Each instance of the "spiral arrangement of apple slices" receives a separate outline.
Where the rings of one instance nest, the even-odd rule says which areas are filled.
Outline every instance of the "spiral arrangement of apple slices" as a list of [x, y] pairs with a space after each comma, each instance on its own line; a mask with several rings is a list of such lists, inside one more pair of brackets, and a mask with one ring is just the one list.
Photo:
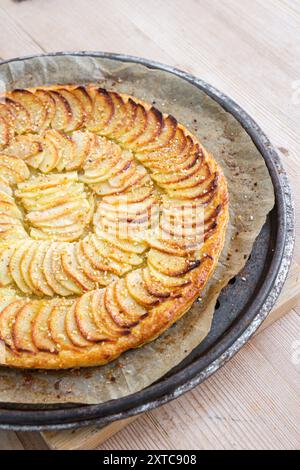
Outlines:
[[[186, 312], [212, 275], [223, 246], [228, 217], [228, 195], [225, 177], [213, 158], [193, 135], [173, 117], [136, 98], [88, 84], [88, 86], [56, 86], [12, 91], [0, 98], [0, 340], [5, 347], [0, 362], [11, 367], [52, 369], [100, 365], [111, 361], [125, 351], [153, 340]], [[183, 208], [189, 216], [182, 221]]]

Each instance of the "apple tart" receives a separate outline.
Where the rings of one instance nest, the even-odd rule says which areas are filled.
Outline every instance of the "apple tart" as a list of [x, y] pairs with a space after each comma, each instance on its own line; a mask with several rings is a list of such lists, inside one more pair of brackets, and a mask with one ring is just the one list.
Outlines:
[[138, 347], [154, 339], [180, 318], [200, 294], [215, 269], [223, 246], [228, 218], [228, 193], [225, 177], [213, 157], [192, 134], [171, 115], [163, 114], [153, 106], [133, 97], [91, 85], [87, 86], [61, 86], [16, 90], [1, 97], [0, 105], [0, 338], [5, 351], [0, 363], [13, 367], [53, 369], [101, 365], [111, 361], [127, 350]]

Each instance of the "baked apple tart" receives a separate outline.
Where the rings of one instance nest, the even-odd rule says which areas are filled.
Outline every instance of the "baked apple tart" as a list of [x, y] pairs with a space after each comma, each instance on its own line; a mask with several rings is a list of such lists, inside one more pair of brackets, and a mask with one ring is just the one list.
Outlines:
[[154, 339], [174, 323], [187, 311], [206, 285], [216, 266], [223, 246], [228, 218], [228, 195], [225, 177], [214, 159], [194, 136], [171, 115], [163, 114], [153, 106], [133, 97], [90, 85], [86, 86], [61, 86], [14, 90], [1, 97], [0, 106], [0, 334], [2, 349], [0, 364], [13, 367], [53, 369], [101, 365], [111, 361], [127, 350], [138, 347]]

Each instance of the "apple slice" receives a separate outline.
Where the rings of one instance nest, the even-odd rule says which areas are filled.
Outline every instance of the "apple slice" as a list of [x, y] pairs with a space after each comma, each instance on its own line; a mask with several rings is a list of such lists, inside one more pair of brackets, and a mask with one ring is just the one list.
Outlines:
[[82, 271], [78, 265], [75, 254], [75, 245], [67, 245], [62, 252], [61, 260], [63, 268], [67, 275], [71, 280], [77, 284], [82, 291], [87, 291], [95, 289], [95, 283], [88, 278]]
[[105, 307], [104, 296], [105, 289], [98, 289], [93, 291], [91, 297], [91, 314], [94, 321], [98, 329], [106, 335], [109, 340], [113, 340], [118, 338], [118, 337], [126, 335], [130, 333], [130, 330], [119, 327], [113, 320]]
[[217, 187], [218, 183], [218, 178], [219, 178], [217, 173], [213, 173], [210, 177], [206, 179], [203, 183], [201, 181], [197, 186], [190, 188], [174, 190], [176, 189], [172, 189], [166, 191], [171, 198], [175, 198], [181, 200], [193, 200], [197, 198], [201, 198], [203, 202], [206, 202], [209, 198], [215, 191]]
[[166, 287], [167, 288], [180, 287], [190, 283], [190, 279], [187, 277], [175, 277], [166, 275], [159, 271], [151, 264], [150, 259], [148, 263], [148, 268], [152, 277], [159, 283]]
[[102, 135], [110, 137], [114, 134], [114, 132], [120, 128], [123, 124], [126, 119], [126, 107], [124, 102], [121, 96], [117, 92], [107, 91], [108, 94], [113, 107], [113, 113], [110, 119], [98, 132]]
[[33, 341], [32, 336], [32, 331], [34, 322], [39, 310], [40, 306], [40, 301], [29, 301], [17, 311], [15, 318], [15, 322], [13, 323], [12, 332], [13, 339], [16, 350], [19, 351], [33, 353], [37, 353], [37, 349]]
[[29, 177], [30, 175], [29, 171], [25, 163], [19, 158], [9, 155], [0, 154], [0, 176], [4, 177], [10, 184], [15, 184], [23, 181]]
[[12, 196], [12, 190], [10, 186], [8, 181], [7, 180], [4, 176], [0, 176], [0, 190], [1, 192], [6, 194], [10, 196]]
[[16, 284], [20, 290], [26, 294], [30, 294], [31, 290], [24, 278], [22, 274], [21, 268], [21, 264], [23, 257], [27, 252], [32, 244], [32, 240], [25, 240], [22, 244], [17, 247], [12, 256], [9, 263], [9, 268], [10, 274]]
[[94, 268], [101, 271], [105, 272], [107, 271], [114, 274], [118, 275], [122, 275], [130, 269], [130, 266], [125, 266], [122, 264], [113, 260], [108, 260], [107, 253], [99, 251], [96, 241], [92, 236], [87, 239], [83, 240], [82, 245], [83, 252], [85, 256]]
[[86, 132], [80, 131], [76, 131], [72, 133], [72, 140], [75, 146], [74, 151], [74, 158], [72, 162], [67, 163], [66, 167], [66, 171], [77, 169], [84, 165], [89, 155], [92, 150], [92, 146], [94, 145], [94, 135], [86, 130]]
[[10, 261], [13, 255], [15, 250], [18, 246], [18, 244], [14, 244], [10, 246], [1, 246], [0, 255], [0, 287], [3, 287], [8, 285], [12, 283], [13, 281], [9, 268]]
[[85, 241], [79, 241], [76, 246], [76, 258], [80, 268], [83, 272], [90, 280], [103, 286], [107, 285], [111, 282], [116, 279], [116, 276], [110, 272], [97, 269], [93, 266], [89, 260], [85, 255], [83, 246]]
[[25, 282], [31, 292], [36, 293], [35, 288], [31, 280], [31, 278], [29, 272], [29, 268], [31, 264], [32, 259], [35, 253], [37, 248], [37, 244], [36, 243], [32, 241], [30, 245], [29, 243], [27, 248], [23, 254], [20, 261], [20, 269], [21, 275]]
[[76, 130], [82, 127], [85, 117], [84, 110], [82, 106], [81, 102], [72, 92], [65, 89], [59, 89], [59, 93], [68, 103], [69, 107], [71, 111], [71, 118], [68, 124], [65, 128], [65, 132], [68, 132]]
[[75, 317], [77, 326], [82, 336], [87, 340], [93, 342], [99, 342], [104, 341], [109, 339], [103, 330], [103, 328], [98, 328], [93, 318], [91, 300], [94, 293], [93, 291], [87, 293], [83, 295], [76, 301], [75, 308]]
[[48, 352], [53, 354], [57, 352], [56, 345], [53, 340], [51, 334], [49, 326], [49, 319], [51, 315], [54, 308], [59, 304], [59, 300], [57, 299], [49, 301], [41, 301], [37, 314], [33, 322], [32, 329], [32, 340], [36, 348], [40, 351]]
[[54, 291], [48, 283], [43, 270], [44, 261], [46, 254], [50, 248], [51, 244], [49, 241], [45, 243], [34, 243], [35, 249], [29, 265], [29, 276], [35, 292], [39, 295], [47, 295], [51, 297], [54, 295]]
[[68, 274], [65, 270], [63, 265], [62, 258], [63, 253], [69, 248], [69, 244], [64, 242], [60, 243], [58, 242], [55, 247], [52, 253], [52, 267], [56, 280], [66, 289], [73, 294], [78, 294], [78, 295], [82, 294], [82, 290], [74, 280], [70, 278]]
[[27, 90], [20, 89], [10, 92], [8, 96], [16, 102], [21, 104], [27, 112], [29, 116], [30, 120], [30, 129], [34, 132], [39, 132], [43, 127], [45, 123], [47, 115], [43, 102], [34, 94]]
[[155, 249], [151, 249], [148, 253], [147, 259], [150, 264], [158, 271], [163, 274], [171, 277], [175, 277], [184, 275], [190, 271], [194, 269], [200, 265], [200, 260], [191, 259], [187, 259], [182, 257], [166, 254], [159, 251]]
[[49, 92], [55, 103], [55, 113], [52, 119], [51, 124], [52, 129], [64, 131], [70, 124], [72, 120], [72, 111], [70, 107], [69, 103], [58, 91], [50, 90]]
[[63, 132], [56, 129], [52, 129], [45, 132], [45, 138], [47, 141], [51, 141], [56, 148], [58, 155], [58, 160], [56, 164], [57, 171], [62, 171], [68, 167], [72, 167], [73, 162], [75, 158], [75, 152], [76, 150], [75, 145], [70, 136], [69, 136]]
[[28, 159], [30, 157], [34, 156], [42, 151], [42, 147], [41, 138], [34, 134], [28, 134], [24, 135], [19, 135], [14, 138], [10, 143], [9, 147], [6, 148], [5, 153], [15, 156], [24, 160]]
[[139, 203], [143, 201], [147, 198], [151, 196], [154, 190], [151, 181], [148, 185], [132, 188], [132, 190], [127, 192], [124, 194], [120, 194], [109, 196], [104, 196], [103, 201], [108, 204], [114, 205]]
[[[145, 307], [150, 307], [155, 305], [159, 302], [158, 298], [152, 295], [147, 291], [141, 270], [136, 270], [127, 274], [125, 280], [126, 286], [128, 290], [131, 297], [139, 304]], [[116, 288], [116, 297], [118, 301], [118, 296], [122, 295], [122, 290], [118, 291]]]
[[[130, 328], [138, 324], [140, 317], [134, 318], [134, 312], [131, 313], [130, 317], [122, 310], [118, 304], [115, 299], [115, 288], [117, 281], [116, 281], [105, 288], [104, 297], [104, 301], [106, 309], [109, 314], [115, 323], [122, 328]], [[123, 290], [128, 292], [127, 289], [123, 287]], [[120, 289], [120, 286], [118, 282], [118, 289]]]
[[30, 197], [32, 193], [34, 198], [34, 193], [40, 194], [41, 191], [45, 192], [46, 189], [50, 188], [54, 188], [54, 192], [56, 191], [55, 186], [62, 184], [66, 184], [70, 182], [74, 182], [78, 181], [78, 177], [77, 172], [68, 172], [70, 173], [59, 174], [41, 175], [32, 177], [27, 181], [23, 183], [18, 183], [18, 190], [14, 193], [19, 197], [23, 196], [26, 197]]
[[146, 113], [146, 126], [141, 134], [136, 138], [129, 143], [126, 143], [127, 147], [133, 150], [138, 152], [139, 150], [144, 148], [148, 144], [157, 141], [162, 131], [163, 121], [163, 117], [160, 111], [153, 107], [151, 107]]
[[194, 188], [194, 187], [204, 183], [210, 176], [211, 174], [207, 164], [202, 164], [202, 162], [197, 162], [194, 169], [190, 169], [187, 173], [187, 177], [180, 180], [181, 181], [170, 183], [164, 183], [159, 185], [165, 189], [171, 190], [174, 189], [179, 190], [189, 188]]
[[94, 90], [93, 101], [93, 108], [91, 118], [87, 120], [86, 125], [87, 129], [94, 132], [101, 132], [108, 124], [112, 118], [114, 113], [114, 105], [112, 99], [110, 95], [104, 88], [99, 88]]
[[139, 303], [131, 296], [126, 283], [124, 279], [119, 279], [116, 283], [112, 284], [105, 289], [107, 290], [110, 288], [115, 297], [116, 302], [119, 307], [124, 313], [124, 315], [127, 320], [132, 322], [131, 326], [133, 326], [141, 319], [148, 315], [148, 313], [145, 307]]
[[31, 130], [32, 125], [28, 111], [25, 108], [20, 102], [17, 102], [6, 96], [4, 102], [8, 107], [13, 116], [13, 122], [14, 130], [16, 134], [22, 134]]
[[66, 317], [68, 310], [73, 306], [74, 300], [59, 299], [61, 300], [55, 305], [50, 314], [49, 319], [49, 328], [52, 338], [53, 342], [55, 343], [56, 347], [59, 351], [70, 350], [74, 351], [78, 351], [78, 349], [72, 342], [67, 333], [65, 323], [66, 325]]
[[144, 132], [147, 126], [147, 113], [143, 105], [137, 103], [130, 98], [129, 99], [127, 105], [131, 107], [134, 114], [134, 117], [131, 123], [131, 127], [122, 135], [118, 136], [118, 142], [122, 145], [123, 143], [126, 148], [132, 145], [132, 141], [133, 142], [141, 136]]
[[108, 254], [106, 256], [109, 258], [119, 262], [125, 265], [129, 264], [133, 266], [137, 266], [143, 262], [143, 258], [139, 256], [135, 253], [126, 252], [100, 238], [93, 235], [93, 241], [99, 252]]
[[54, 118], [56, 111], [56, 103], [54, 99], [48, 91], [41, 89], [35, 89], [34, 92], [35, 96], [42, 102], [46, 113], [45, 121], [42, 127], [42, 129], [46, 129], [50, 127], [51, 123]]
[[192, 253], [197, 249], [198, 245], [193, 243], [189, 240], [183, 240], [182, 237], [179, 240], [169, 239], [170, 238], [167, 233], [164, 239], [161, 233], [158, 237], [156, 233], [151, 232], [147, 234], [147, 242], [151, 248], [155, 248], [161, 252], [172, 255], [186, 256]]
[[[124, 274], [130, 270], [131, 266], [113, 257], [113, 254], [116, 254], [116, 250], [114, 253], [110, 248], [110, 246], [103, 241], [103, 242], [93, 235], [89, 240], [90, 243], [85, 243], [84, 246], [85, 254], [89, 259], [91, 263], [97, 266], [99, 258], [100, 264], [106, 265], [106, 270], [110, 271], [120, 276]], [[106, 260], [109, 260], [108, 264]], [[92, 258], [94, 254], [94, 259]]]
[[177, 120], [173, 116], [169, 115], [163, 119], [161, 124], [162, 128], [160, 133], [155, 139], [144, 145], [141, 145], [139, 149], [139, 153], [142, 153], [156, 151], [167, 146], [172, 145], [172, 139], [174, 138], [177, 128]]
[[[16, 319], [17, 314], [22, 307], [27, 303], [24, 299], [20, 300], [12, 298], [10, 299], [5, 299], [4, 305], [7, 304], [0, 312], [0, 338], [11, 350], [15, 351], [15, 346], [13, 337], [13, 333], [12, 329]], [[3, 306], [1, 304], [1, 309]]]
[[93, 344], [92, 342], [85, 339], [78, 328], [75, 314], [76, 306], [76, 302], [74, 302], [74, 303], [68, 310], [65, 319], [65, 327], [67, 334], [71, 341], [74, 345], [80, 348], [84, 348], [92, 346]]
[[130, 97], [127, 101], [126, 98], [123, 102], [123, 107], [125, 107], [125, 113], [123, 117], [123, 119], [119, 124], [110, 134], [110, 138], [114, 139], [118, 141], [125, 133], [125, 135], [131, 130], [134, 125], [134, 122], [136, 118], [137, 112], [137, 105]]
[[142, 184], [146, 185], [150, 179], [149, 175], [143, 166], [139, 165], [136, 169], [132, 176], [119, 187], [112, 186], [109, 182], [103, 182], [92, 184], [90, 186], [96, 194], [103, 196], [107, 196], [115, 194], [119, 194], [132, 188], [139, 184], [142, 185]]
[[[56, 280], [55, 273], [55, 269], [57, 269], [57, 264], [59, 268], [58, 274], [62, 275], [60, 269], [61, 264], [60, 261], [60, 252], [59, 254], [57, 243], [50, 243], [48, 250], [45, 254], [42, 267], [44, 275], [48, 285], [53, 291], [59, 295], [64, 296], [72, 295], [74, 292], [73, 287], [73, 283], [71, 289], [67, 289], [61, 282]], [[80, 289], [76, 290], [75, 289], [75, 293], [81, 293]]]
[[8, 105], [4, 103], [0, 99], [0, 116], [4, 121], [7, 127], [8, 137], [8, 142], [12, 141], [14, 137], [15, 133], [14, 128], [14, 122], [15, 120], [13, 112], [10, 109]]
[[3, 119], [0, 114], [0, 149], [2, 149], [6, 147], [9, 143], [9, 126], [4, 119]]
[[119, 249], [125, 252], [132, 253], [141, 254], [147, 249], [147, 245], [146, 243], [134, 241], [123, 238], [120, 239], [105, 231], [101, 231], [100, 228], [96, 227], [96, 232], [97, 238], [100, 238]]
[[[175, 185], [175, 189], [178, 183], [180, 183], [190, 178], [191, 175], [195, 175], [200, 169], [202, 165], [202, 161], [196, 159], [193, 165], [188, 169], [184, 170], [180, 170], [173, 173], [155, 173], [150, 176], [159, 185], [163, 187], [172, 187], [172, 185]], [[175, 166], [175, 171], [177, 168]]]
[[78, 86], [78, 87], [72, 90], [72, 94], [76, 96], [79, 100], [81, 104], [84, 111], [84, 122], [88, 121], [90, 118], [92, 113], [93, 107], [93, 102], [91, 97], [87, 89], [83, 86]]
[[152, 295], [159, 298], [160, 299], [165, 299], [175, 295], [175, 294], [178, 289], [177, 287], [167, 287], [164, 285], [156, 278], [152, 275], [148, 267], [147, 267], [143, 269], [142, 274], [143, 279], [145, 283], [146, 290]]

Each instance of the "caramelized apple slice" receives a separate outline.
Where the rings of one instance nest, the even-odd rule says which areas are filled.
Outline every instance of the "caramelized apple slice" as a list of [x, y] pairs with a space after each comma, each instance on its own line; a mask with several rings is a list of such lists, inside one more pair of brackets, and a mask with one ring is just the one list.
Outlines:
[[15, 346], [13, 337], [13, 333], [12, 329], [16, 319], [17, 314], [22, 307], [27, 303], [25, 300], [17, 300], [12, 297], [11, 301], [8, 299], [4, 301], [8, 304], [1, 310], [0, 315], [0, 338], [10, 349], [15, 350]]
[[153, 140], [145, 144], [140, 146], [139, 151], [141, 153], [156, 151], [167, 146], [172, 145], [172, 139], [174, 138], [177, 128], [177, 121], [173, 116], [169, 115], [163, 119], [161, 124], [162, 128], [158, 136]]
[[56, 111], [56, 103], [54, 99], [48, 91], [41, 89], [36, 89], [34, 92], [35, 96], [42, 102], [46, 113], [45, 121], [42, 127], [44, 129], [46, 129], [50, 127], [51, 123], [54, 118]]
[[217, 187], [218, 181], [218, 174], [214, 173], [202, 183], [201, 181], [196, 187], [175, 190], [175, 189], [171, 190], [167, 190], [169, 196], [176, 199], [183, 200], [185, 199], [188, 200], [199, 198], [203, 199], [203, 202], [214, 192]]
[[119, 263], [113, 262], [107, 262], [107, 257], [103, 256], [97, 249], [97, 248], [91, 236], [90, 238], [83, 240], [81, 246], [84, 255], [88, 261], [93, 267], [96, 270], [107, 272], [119, 275], [120, 272], [123, 272], [122, 267]]
[[187, 284], [191, 282], [190, 281], [188, 277], [174, 277], [166, 275], [159, 271], [151, 264], [149, 259], [148, 268], [151, 275], [156, 281], [158, 283], [167, 288], [170, 288], [182, 286]]
[[72, 94], [74, 94], [79, 100], [81, 104], [84, 111], [85, 116], [84, 117], [84, 122], [88, 121], [90, 118], [92, 113], [93, 105], [92, 99], [86, 88], [84, 86], [80, 86], [72, 90]]
[[93, 291], [87, 293], [83, 295], [76, 301], [75, 308], [75, 317], [78, 328], [82, 336], [87, 340], [93, 342], [99, 342], [107, 340], [108, 338], [107, 336], [101, 328], [98, 328], [93, 318], [91, 300], [94, 293]]
[[153, 107], [151, 107], [146, 113], [147, 118], [146, 122], [146, 126], [143, 133], [139, 135], [139, 136], [129, 143], [126, 143], [127, 147], [132, 149], [137, 152], [147, 146], [147, 144], [157, 141], [161, 133], [163, 124], [163, 117], [160, 111]]
[[43, 127], [45, 123], [46, 119], [47, 113], [44, 106], [42, 101], [34, 94], [27, 90], [19, 89], [21, 90], [16, 90], [9, 93], [9, 97], [10, 97], [16, 102], [22, 105], [27, 112], [29, 116], [30, 122], [30, 129], [34, 132], [39, 132]]
[[128, 133], [132, 128], [134, 126], [134, 122], [136, 118], [137, 112], [137, 105], [130, 97], [127, 101], [123, 101], [123, 107], [125, 107], [125, 113], [123, 117], [123, 119], [110, 135], [110, 139], [111, 138], [118, 140]]
[[[155, 305], [159, 302], [158, 298], [152, 295], [147, 291], [141, 270], [136, 270], [127, 274], [125, 280], [126, 286], [132, 298], [138, 303], [146, 307], [150, 307]], [[118, 291], [116, 288], [116, 297], [122, 295], [122, 290]]]
[[32, 328], [32, 340], [36, 348], [41, 351], [52, 353], [57, 353], [56, 345], [53, 340], [51, 334], [49, 324], [49, 320], [53, 310], [58, 304], [60, 300], [56, 299], [55, 300], [40, 302], [39, 305], [39, 309], [33, 323]]
[[91, 290], [95, 288], [95, 283], [88, 278], [82, 271], [78, 265], [75, 254], [75, 249], [74, 245], [67, 245], [62, 253], [61, 259], [63, 268], [67, 275], [73, 282], [77, 284], [82, 291], [87, 291]]
[[133, 142], [140, 137], [144, 132], [146, 128], [147, 124], [147, 113], [144, 107], [140, 104], [135, 103], [133, 100], [129, 99], [128, 103], [130, 103], [131, 107], [135, 108], [135, 115], [131, 127], [127, 132], [122, 135], [118, 137], [118, 141], [126, 147], [126, 148], [133, 147], [132, 141]]
[[121, 96], [117, 92], [107, 91], [113, 108], [113, 113], [111, 117], [99, 132], [102, 135], [111, 137], [114, 133], [116, 129], [117, 131], [123, 124], [126, 119], [126, 107], [124, 102]]
[[111, 285], [111, 289], [114, 293], [117, 304], [124, 313], [127, 318], [133, 323], [135, 323], [146, 316], [147, 316], [147, 311], [144, 306], [139, 303], [131, 296], [129, 291], [127, 287], [127, 284], [124, 279], [119, 279], [116, 283]]
[[54, 129], [46, 131], [45, 137], [47, 141], [51, 141], [56, 148], [58, 155], [58, 160], [56, 164], [57, 171], [62, 171], [68, 167], [72, 167], [73, 162], [75, 158], [75, 152], [76, 150], [75, 145], [71, 138], [67, 135], [60, 131]]
[[51, 124], [52, 129], [64, 131], [70, 125], [72, 118], [72, 111], [70, 107], [69, 102], [57, 91], [51, 90], [49, 92], [55, 103], [55, 113], [52, 119]]
[[17, 311], [12, 329], [12, 334], [15, 347], [17, 351], [22, 351], [32, 353], [37, 353], [37, 348], [36, 348], [32, 338], [32, 330], [34, 322], [39, 310], [40, 305], [39, 301], [29, 301]]
[[[129, 328], [135, 326], [138, 322], [140, 318], [140, 314], [135, 318], [134, 312], [130, 311], [130, 316], [125, 313], [118, 304], [115, 299], [115, 291], [116, 281], [105, 288], [104, 297], [105, 308], [115, 323], [119, 326], [123, 328]], [[118, 289], [122, 288], [118, 282]], [[124, 291], [127, 291], [126, 287], [123, 286]]]
[[176, 189], [178, 184], [188, 179], [193, 175], [199, 171], [202, 165], [202, 161], [196, 160], [193, 166], [187, 170], [181, 171], [177, 171], [174, 173], [156, 173], [151, 175], [152, 179], [154, 179], [158, 185], [169, 187], [169, 184], [171, 188], [173, 184]]
[[142, 274], [145, 285], [146, 288], [149, 293], [150, 294], [160, 299], [164, 299], [169, 298], [169, 297], [174, 295], [174, 292], [176, 292], [176, 287], [167, 287], [161, 283], [158, 279], [154, 278], [151, 274], [148, 267], [147, 267], [143, 269]]
[[22, 134], [28, 131], [31, 131], [31, 125], [30, 115], [21, 103], [15, 101], [8, 97], [6, 97], [4, 102], [8, 107], [13, 116], [13, 123], [14, 129], [16, 134]]
[[113, 320], [106, 309], [104, 301], [104, 295], [105, 289], [99, 289], [92, 292], [91, 299], [91, 311], [92, 317], [99, 331], [106, 335], [108, 339], [116, 339], [121, 336], [129, 334], [130, 330], [119, 327]]
[[105, 89], [99, 88], [95, 90], [93, 98], [93, 108], [91, 118], [86, 122], [86, 126], [88, 130], [96, 132], [101, 132], [108, 124], [113, 116], [114, 112], [114, 106], [110, 95]]
[[73, 131], [81, 128], [84, 122], [84, 117], [85, 117], [83, 108], [80, 100], [71, 92], [65, 89], [59, 89], [59, 93], [68, 103], [71, 114], [71, 118], [69, 122], [65, 128], [64, 127], [65, 132]]
[[24, 135], [19, 135], [14, 138], [10, 143], [9, 147], [6, 148], [5, 153], [15, 156], [24, 160], [28, 159], [30, 157], [34, 156], [42, 151], [42, 147], [41, 138], [34, 134], [28, 134]]
[[78, 181], [78, 177], [76, 172], [72, 172], [68, 173], [60, 174], [42, 175], [30, 178], [28, 181], [18, 184], [18, 190], [14, 193], [19, 197], [35, 197], [36, 193], [39, 197], [42, 191], [44, 195], [46, 189], [52, 188], [55, 193], [57, 185], [66, 184], [72, 182]]
[[84, 165], [84, 164], [87, 159], [92, 148], [94, 136], [92, 133], [88, 132], [78, 131], [72, 132], [72, 140], [75, 146], [74, 153], [74, 160], [67, 163], [66, 168], [67, 171], [77, 169]]
[[156, 269], [160, 272], [168, 276], [174, 277], [181, 276], [196, 268], [200, 264], [200, 260], [191, 259], [187, 259], [183, 257], [176, 256], [163, 253], [155, 249], [151, 249], [148, 254], [147, 258], [149, 263]]
[[76, 301], [68, 310], [65, 319], [65, 327], [67, 334], [71, 341], [74, 345], [81, 348], [85, 348], [91, 346], [92, 346], [92, 342], [85, 339], [83, 335], [81, 333], [78, 327], [75, 314], [76, 308]]
[[[59, 295], [64, 296], [72, 295], [74, 292], [72, 283], [71, 289], [65, 287], [61, 282], [56, 279], [55, 272], [55, 268], [60, 276], [64, 276], [61, 272], [60, 254], [57, 243], [51, 243], [47, 251], [46, 251], [43, 263], [43, 273], [48, 284], [53, 291]], [[75, 289], [75, 293], [81, 293], [80, 289], [76, 290]], [[64, 275], [65, 279], [67, 277]]]
[[85, 255], [84, 248], [84, 241], [80, 241], [76, 246], [76, 258], [81, 270], [90, 280], [103, 286], [107, 285], [111, 282], [116, 279], [115, 275], [107, 271], [96, 269]]
[[69, 245], [66, 243], [57, 243], [52, 253], [52, 268], [55, 278], [61, 285], [64, 288], [71, 294], [82, 294], [82, 290], [80, 286], [71, 278], [64, 268], [63, 263], [62, 256], [64, 252], [68, 249]]
[[60, 299], [60, 301], [55, 305], [50, 314], [49, 321], [49, 327], [53, 342], [55, 343], [56, 347], [59, 351], [64, 350], [69, 350], [78, 351], [78, 348], [73, 344], [68, 335], [66, 329], [65, 325], [66, 321], [66, 316], [68, 311], [72, 306], [74, 302], [73, 300]]

